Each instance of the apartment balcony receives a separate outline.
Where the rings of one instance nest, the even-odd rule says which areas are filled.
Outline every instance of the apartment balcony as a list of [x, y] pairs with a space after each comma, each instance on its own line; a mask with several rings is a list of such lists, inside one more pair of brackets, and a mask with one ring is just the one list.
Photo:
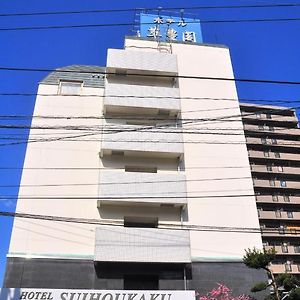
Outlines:
[[274, 147], [287, 147], [298, 148], [300, 147], [300, 143], [299, 141], [289, 140], [284, 140], [275, 138], [267, 138], [263, 139], [254, 137], [246, 137], [246, 143], [248, 144], [252, 144], [261, 146], [262, 145], [266, 146], [270, 145]]
[[298, 264], [292, 264], [288, 265], [284, 263], [282, 264], [272, 264], [271, 266], [271, 270], [272, 270], [274, 274], [288, 273], [295, 274], [300, 274], [300, 263]]
[[291, 255], [300, 256], [300, 247], [298, 246], [287, 246], [281, 245], [283, 246], [264, 246], [265, 249], [268, 250], [274, 249], [275, 250], [277, 255]]
[[265, 188], [290, 189], [300, 189], [300, 182], [298, 181], [294, 181], [276, 180], [269, 180], [253, 179], [254, 188], [255, 187]]
[[108, 49], [107, 60], [107, 73], [119, 73], [127, 72], [124, 74], [146, 74], [153, 75], [157, 74], [170, 76], [173, 75], [177, 75], [178, 71], [177, 64], [177, 56], [173, 54], [163, 53], [152, 51], [123, 50], [115, 49]]
[[127, 172], [111, 171], [101, 171], [100, 176], [100, 181], [99, 198], [100, 196], [99, 204], [123, 204], [130, 205], [139, 203], [145, 205], [159, 205], [164, 204], [178, 206], [182, 206], [187, 204], [185, 175], [178, 173], [173, 174], [155, 173]]
[[[127, 113], [131, 114], [135, 112], [142, 114], [159, 114], [162, 110], [165, 114], [169, 112], [168, 116], [176, 116], [179, 111], [181, 106], [179, 96], [179, 89], [171, 87], [152, 86], [140, 85], [122, 84], [112, 83], [107, 83], [105, 89], [104, 108], [106, 112], [125, 114]], [[120, 96], [118, 97], [112, 97], [114, 96]]]
[[275, 204], [273, 203], [288, 204], [294, 205], [292, 204], [300, 204], [300, 197], [292, 196], [274, 195], [260, 195], [256, 196], [256, 202], [259, 203], [270, 203]]
[[261, 219], [268, 220], [266, 219], [273, 220], [279, 220], [277, 219], [286, 220], [291, 220], [300, 221], [300, 212], [296, 212], [288, 211], [290, 212], [284, 211], [279, 211], [281, 210], [275, 211], [265, 211], [259, 210], [259, 219]]
[[94, 260], [100, 262], [132, 262], [155, 263], [191, 263], [190, 246], [190, 241], [189, 232], [185, 230], [159, 229], [157, 228], [147, 228], [108, 226], [103, 226], [96, 228], [95, 243], [95, 253]]
[[271, 159], [275, 159], [279, 161], [282, 160], [289, 160], [293, 161], [298, 162], [300, 161], [300, 154], [289, 153], [275, 152], [270, 151], [268, 152], [258, 151], [252, 150], [248, 150], [249, 157], [252, 158], [258, 158]]
[[140, 126], [128, 125], [118, 127], [113, 134], [108, 131], [102, 135], [101, 155], [112, 155], [116, 154], [125, 155], [131, 155], [133, 154], [137, 156], [148, 157], [164, 157], [175, 158], [179, 157], [184, 153], [182, 132], [180, 128], [169, 127], [163, 128], [157, 128], [149, 127], [149, 129]]
[[297, 136], [299, 135], [300, 137], [300, 129], [298, 128], [290, 128], [280, 127], [266, 126], [252, 125], [248, 124], [244, 124], [244, 129], [245, 131], [258, 132], [264, 133], [264, 135], [269, 134], [271, 135], [272, 133], [278, 135], [282, 135], [289, 136], [287, 135]]
[[272, 121], [289, 122], [296, 123], [298, 122], [295, 116], [290, 116], [276, 115], [276, 113], [272, 114], [273, 113], [267, 115], [266, 113], [260, 113], [256, 114], [252, 112], [242, 112], [242, 119], [246, 120], [244, 121], [251, 120], [257, 120], [258, 122], [265, 121]]
[[297, 238], [297, 240], [300, 236], [300, 226], [289, 226], [286, 228], [263, 228], [261, 229], [261, 233], [263, 238], [270, 238], [268, 237], [276, 238], [280, 237], [289, 238]]
[[251, 167], [251, 171], [254, 172], [261, 173], [265, 173], [267, 172], [273, 174], [285, 174], [296, 175], [300, 175], [300, 168], [292, 167], [281, 166], [267, 165], [253, 165], [252, 163]]

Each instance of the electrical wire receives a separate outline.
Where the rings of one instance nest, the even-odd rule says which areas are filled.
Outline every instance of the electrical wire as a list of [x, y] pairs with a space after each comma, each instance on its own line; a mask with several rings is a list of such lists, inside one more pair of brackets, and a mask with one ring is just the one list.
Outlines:
[[198, 10], [221, 9], [233, 9], [256, 8], [266, 8], [299, 7], [300, 5], [299, 3], [283, 3], [279, 4], [265, 4], [243, 5], [235, 5], [211, 6], [177, 7], [168, 7], [160, 9], [158, 8], [137, 8], [121, 9], [91, 10], [65, 11], [35, 12], [28, 13], [22, 12], [8, 13], [4, 13], [0, 14], [0, 17], [30, 16], [52, 15], [79, 14], [104, 13], [111, 13], [134, 12], [154, 11], [175, 10]]
[[[296, 235], [300, 233], [300, 230], [292, 229], [270, 228], [260, 228], [252, 227], [254, 228], [241, 227], [219, 226], [214, 226], [195, 224], [182, 224], [164, 223], [160, 223], [158, 228], [152, 228], [158, 230], [168, 229], [188, 231], [201, 231], [224, 232], [247, 233], [276, 233], [280, 231], [283, 231], [288, 234], [294, 234]], [[28, 219], [40, 220], [56, 222], [65, 222], [70, 223], [85, 224], [103, 226], [113, 226], [124, 227], [123, 221], [106, 221], [94, 219], [67, 217], [48, 215], [31, 214], [10, 212], [4, 211], [0, 211], [0, 216], [5, 217], [23, 218]]]
[[[169, 78], [173, 78], [171, 79], [178, 78], [186, 79], [207, 80], [224, 81], [235, 82], [240, 82], [257, 83], [276, 84], [299, 85], [300, 83], [299, 81], [289, 81], [279, 80], [257, 79], [236, 78], [218, 77], [201, 76], [181, 75], [170, 75], [154, 74], [150, 74], [130, 73], [125, 76], [140, 77], [150, 77]], [[88, 70], [90, 71], [76, 70], [67, 70], [63, 69], [61, 70], [57, 69], [41, 68], [28, 68], [6, 67], [0, 67], [0, 71], [7, 71], [30, 72], [46, 72], [67, 73], [90, 74], [115, 75], [115, 72], [99, 71], [94, 71]], [[1, 27], [0, 30], [1, 32]]]
[[[133, 22], [129, 22], [127, 23], [116, 23], [96, 24], [92, 24], [70, 25], [63, 25], [41, 26], [19, 27], [14, 27], [0, 28], [0, 31], [4, 32], [7, 31], [21, 31], [38, 30], [61, 29], [67, 29], [90, 28], [98, 28], [117, 27], [134, 26], [137, 24]], [[259, 22], [263, 23], [268, 22], [296, 22], [300, 21], [300, 18], [270, 18], [268, 19], [264, 18], [259, 19], [238, 19], [216, 20], [201, 20], [201, 24], [216, 24], [221, 23], [219, 24], [230, 23], [254, 23]], [[198, 24], [200, 21], [185, 21], [185, 23], [190, 24]], [[149, 22], [141, 22], [140, 25], [153, 25], [153, 23]]]

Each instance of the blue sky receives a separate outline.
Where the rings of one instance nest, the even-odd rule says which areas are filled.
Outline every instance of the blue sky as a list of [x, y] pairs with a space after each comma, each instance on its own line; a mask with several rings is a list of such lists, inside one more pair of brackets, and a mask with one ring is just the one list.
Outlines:
[[[69, 15], [8, 17], [0, 16], [0, 67], [35, 68], [53, 69], [58, 67], [75, 64], [105, 65], [107, 48], [123, 48], [124, 35], [131, 35], [132, 26], [70, 29], [15, 31], [1, 31], [2, 28], [59, 25], [116, 23], [131, 23], [134, 19], [134, 12]], [[202, 24], [204, 42], [224, 44], [230, 47], [234, 71], [237, 78], [250, 78], [292, 81], [300, 81], [299, 33], [300, 29], [300, 21], [278, 22], [224, 23]], [[0, 2], [0, 13], [34, 12], [109, 9], [126, 8], [179, 7], [231, 5], [245, 5], [279, 3], [285, 3], [289, 1], [205, 0], [174, 1], [140, 0], [123, 1], [67, 0], [12, 0]], [[9, 145], [16, 134], [22, 134], [26, 138], [28, 131], [0, 128], [0, 211], [11, 211], [15, 210], [15, 201], [6, 197], [17, 195], [22, 166], [27, 144]], [[202, 20], [222, 20], [280, 18], [298, 18], [300, 11], [300, 7], [229, 9], [189, 10], [185, 12], [194, 13]], [[300, 107], [300, 102], [287, 102], [299, 100], [300, 85], [288, 85], [237, 83], [239, 98], [266, 99], [286, 102], [280, 105], [287, 106]], [[38, 82], [48, 73], [6, 71], [0, 70], [0, 93], [36, 93]], [[35, 96], [0, 96], [0, 125], [30, 125], [30, 118], [19, 120], [9, 120], [3, 116], [19, 115], [30, 116], [33, 112]], [[5, 257], [8, 247], [12, 223], [12, 219], [0, 217], [0, 282], [2, 282], [5, 266]], [[300, 5], [300, 1], [291, 1]]]

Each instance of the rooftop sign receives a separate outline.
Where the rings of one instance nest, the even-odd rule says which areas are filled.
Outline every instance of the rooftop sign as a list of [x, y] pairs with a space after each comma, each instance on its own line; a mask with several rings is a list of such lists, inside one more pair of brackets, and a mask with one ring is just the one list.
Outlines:
[[178, 17], [172, 17], [165, 15], [159, 15], [140, 13], [140, 27], [139, 36], [160, 41], [177, 41], [195, 43], [203, 43], [201, 28], [199, 19], [188, 18]]

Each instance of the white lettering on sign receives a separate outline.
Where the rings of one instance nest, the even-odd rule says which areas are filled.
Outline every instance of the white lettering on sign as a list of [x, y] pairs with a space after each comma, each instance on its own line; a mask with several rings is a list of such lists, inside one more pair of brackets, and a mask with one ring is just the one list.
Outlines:
[[183, 40], [187, 42], [196, 42], [196, 36], [195, 32], [189, 31], [185, 31], [183, 34]]
[[2, 288], [0, 291], [0, 300], [184, 300], [195, 300], [195, 291], [142, 291], [120, 290], [73, 290], [51, 289], [14, 289]]
[[148, 30], [149, 33], [148, 33], [147, 37], [152, 37], [154, 38], [161, 37], [160, 31], [159, 27], [150, 27]]

